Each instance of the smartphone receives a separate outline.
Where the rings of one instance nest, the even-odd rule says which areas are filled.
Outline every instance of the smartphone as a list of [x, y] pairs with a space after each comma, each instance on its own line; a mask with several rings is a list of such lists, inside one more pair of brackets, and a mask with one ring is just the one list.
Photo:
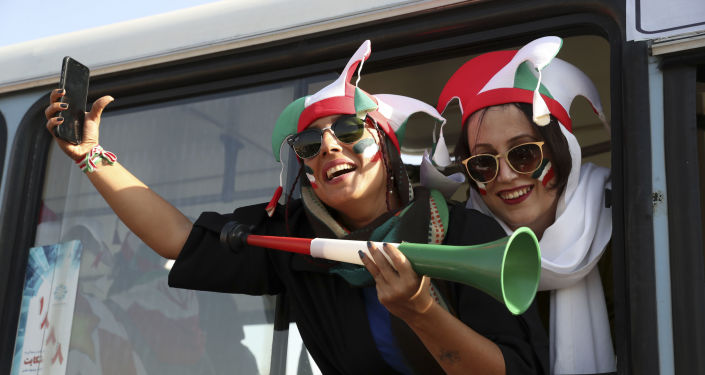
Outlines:
[[69, 56], [63, 58], [60, 82], [60, 88], [65, 90], [65, 94], [60, 101], [69, 105], [67, 110], [59, 112], [58, 116], [63, 117], [65, 121], [54, 128], [55, 135], [59, 138], [76, 145], [82, 142], [87, 97], [89, 81], [89, 68]]

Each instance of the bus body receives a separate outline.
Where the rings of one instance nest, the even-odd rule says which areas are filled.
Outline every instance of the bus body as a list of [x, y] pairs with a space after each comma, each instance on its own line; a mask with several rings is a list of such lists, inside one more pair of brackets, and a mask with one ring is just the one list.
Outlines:
[[[271, 156], [270, 134], [279, 112], [294, 99], [315, 91], [336, 78], [350, 54], [366, 39], [372, 40], [372, 56], [365, 64], [360, 86], [369, 92], [408, 95], [434, 105], [444, 83], [459, 66], [473, 56], [490, 50], [514, 48], [545, 34], [565, 38], [559, 57], [581, 68], [596, 83], [611, 127], [606, 130], [585, 102], [573, 104], [574, 131], [583, 149], [583, 159], [612, 168], [613, 237], [601, 269], [608, 301], [619, 374], [704, 374], [705, 366], [705, 268], [703, 222], [705, 202], [705, 3], [699, 0], [657, 1], [578, 0], [562, 1], [361, 0], [357, 2], [252, 0], [216, 3], [0, 48], [0, 327], [0, 372], [10, 374], [29, 248], [79, 238], [84, 244], [67, 373], [103, 373], [120, 365], [121, 373], [174, 374], [266, 373], [275, 374], [314, 373], [318, 371], [289, 320], [285, 296], [245, 296], [179, 290], [166, 287], [169, 263], [153, 254], [116, 217], [77, 167], [54, 145], [44, 123], [49, 91], [57, 86], [61, 59], [68, 54], [91, 68], [89, 103], [107, 93], [117, 99], [105, 110], [101, 130], [104, 147], [116, 153], [121, 163], [193, 220], [203, 211], [228, 212], [239, 206], [269, 201], [278, 183], [280, 168]], [[431, 146], [433, 127], [427, 119], [413, 117], [409, 124], [403, 153], [413, 179], [419, 154]], [[457, 106], [444, 112], [449, 121], [444, 137], [452, 144], [459, 131]]]

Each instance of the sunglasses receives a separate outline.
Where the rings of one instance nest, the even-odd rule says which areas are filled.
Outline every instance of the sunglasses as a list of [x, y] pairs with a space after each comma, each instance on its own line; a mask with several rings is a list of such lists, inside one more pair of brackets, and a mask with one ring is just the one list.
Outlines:
[[326, 130], [330, 130], [338, 141], [346, 144], [350, 144], [357, 141], [362, 138], [367, 121], [373, 122], [370, 125], [374, 126], [374, 120], [368, 117], [361, 119], [354, 115], [344, 115], [335, 120], [331, 126], [322, 129], [316, 128], [307, 129], [288, 138], [287, 141], [299, 158], [306, 159], [315, 157], [320, 151], [323, 135]]
[[540, 166], [543, 161], [543, 156], [542, 147], [545, 142], [531, 142], [518, 145], [502, 153], [494, 155], [490, 154], [481, 154], [475, 155], [461, 161], [465, 167], [470, 177], [478, 183], [488, 183], [494, 180], [498, 174], [499, 166], [499, 158], [504, 157], [511, 168], [516, 172], [522, 174], [529, 174], [535, 172]]

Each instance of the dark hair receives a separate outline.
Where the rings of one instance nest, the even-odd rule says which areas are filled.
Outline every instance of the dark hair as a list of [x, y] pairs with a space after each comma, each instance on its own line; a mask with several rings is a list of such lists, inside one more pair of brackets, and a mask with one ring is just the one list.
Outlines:
[[[498, 106], [514, 105], [522, 112], [529, 122], [538, 132], [545, 143], [544, 145], [552, 157], [552, 164], [555, 171], [556, 182], [550, 189], [558, 189], [560, 195], [567, 182], [570, 173], [572, 164], [572, 159], [567, 141], [561, 132], [560, 125], [555, 117], [551, 114], [549, 124], [545, 126], [539, 126], [534, 123], [532, 119], [533, 115], [532, 105], [528, 103], [518, 102], [496, 105]], [[454, 152], [456, 163], [460, 164], [460, 161], [471, 156], [470, 149], [468, 142], [468, 127], [469, 117], [462, 129], [459, 141], [457, 143]], [[481, 117], [478, 120], [481, 125], [488, 106], [474, 113]], [[470, 178], [471, 186], [477, 188], [473, 180]]]

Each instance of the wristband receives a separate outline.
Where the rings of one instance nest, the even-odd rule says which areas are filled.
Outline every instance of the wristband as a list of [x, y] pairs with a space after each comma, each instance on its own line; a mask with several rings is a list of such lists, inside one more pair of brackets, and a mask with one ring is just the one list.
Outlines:
[[117, 159], [116, 155], [112, 152], [106, 151], [99, 145], [97, 145], [90, 150], [84, 157], [76, 162], [81, 170], [85, 173], [91, 173], [98, 169], [97, 164], [101, 159], [106, 161], [112, 165]]

